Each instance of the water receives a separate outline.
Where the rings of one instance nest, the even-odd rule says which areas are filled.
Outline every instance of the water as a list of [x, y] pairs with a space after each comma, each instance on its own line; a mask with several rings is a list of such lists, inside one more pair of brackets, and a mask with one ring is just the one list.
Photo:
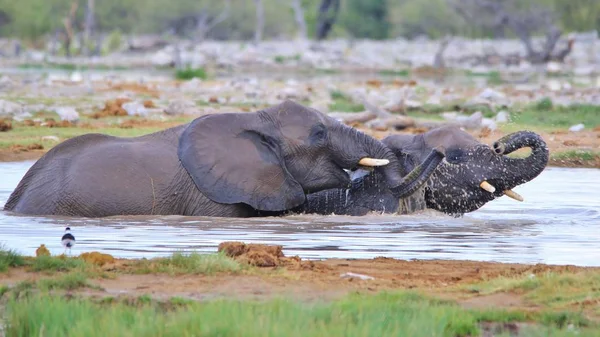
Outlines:
[[[27, 255], [34, 255], [37, 247], [43, 243], [54, 253], [62, 253], [60, 238], [66, 225], [71, 226], [77, 242], [72, 254], [95, 250], [121, 257], [136, 258], [168, 255], [177, 250], [215, 252], [218, 243], [229, 240], [283, 245], [285, 255], [298, 255], [303, 258], [369, 258], [381, 256], [403, 259], [458, 259], [526, 263], [568, 264], [600, 267], [600, 170], [548, 168], [533, 181], [514, 190], [524, 196], [526, 202], [520, 203], [504, 197], [491, 202], [479, 210], [457, 219], [431, 211], [410, 216], [372, 215], [361, 217], [299, 215], [280, 218], [261, 218], [243, 219], [167, 216], [112, 217], [100, 219], [15, 216], [0, 211], [0, 242]], [[33, 162], [0, 163], [0, 205], [4, 204], [19, 181]]]

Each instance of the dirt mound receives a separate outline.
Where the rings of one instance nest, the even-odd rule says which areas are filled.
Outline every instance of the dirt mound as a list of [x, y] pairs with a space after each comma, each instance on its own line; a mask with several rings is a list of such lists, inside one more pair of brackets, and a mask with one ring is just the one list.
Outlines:
[[155, 89], [148, 86], [136, 83], [118, 83], [120, 84], [111, 85], [107, 91], [118, 91], [120, 92], [125, 91], [132, 92], [140, 94], [147, 95], [157, 98], [159, 97], [159, 92]]
[[46, 244], [41, 244], [40, 247], [37, 248], [35, 252], [36, 252], [36, 257], [45, 256], [49, 256], [51, 255], [50, 252], [45, 245]]
[[122, 106], [123, 104], [132, 101], [127, 98], [118, 98], [111, 101], [110, 100], [105, 102], [105, 106], [102, 110], [91, 115], [90, 117], [96, 119], [105, 117], [116, 116], [127, 116], [128, 114], [126, 110]]
[[46, 118], [45, 121], [44, 126], [51, 128], [62, 127], [73, 127], [74, 125], [72, 122], [64, 120], [62, 121], [58, 121], [58, 122], [52, 118]]
[[143, 102], [143, 106], [146, 108], [156, 108], [156, 106], [152, 100], [146, 100]]
[[115, 258], [111, 255], [98, 252], [93, 251], [95, 252], [90, 252], [82, 253], [79, 257], [85, 261], [99, 266], [102, 266], [109, 263], [113, 263], [115, 262]]
[[283, 265], [285, 256], [282, 251], [282, 246], [278, 245], [246, 244], [242, 242], [222, 242], [218, 247], [218, 251], [241, 262], [260, 267], [273, 267]]
[[4, 132], [8, 131], [12, 129], [12, 123], [10, 121], [0, 120], [0, 132]]
[[42, 145], [38, 143], [35, 143], [24, 146], [26, 145], [17, 144], [10, 147], [10, 151], [11, 150], [15, 152], [25, 152], [37, 150], [42, 150], [44, 149], [43, 145]]

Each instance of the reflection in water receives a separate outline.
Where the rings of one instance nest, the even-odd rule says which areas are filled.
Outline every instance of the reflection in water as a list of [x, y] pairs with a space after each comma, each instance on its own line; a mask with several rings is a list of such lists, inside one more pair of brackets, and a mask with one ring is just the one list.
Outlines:
[[[61, 253], [60, 238], [66, 226], [70, 226], [79, 243], [72, 249], [74, 254], [95, 250], [121, 257], [150, 257], [167, 255], [177, 250], [214, 252], [219, 242], [232, 240], [248, 242], [282, 244], [286, 255], [298, 255], [304, 258], [368, 258], [383, 256], [404, 259], [463, 259], [487, 261], [589, 265], [600, 266], [600, 170], [548, 168], [535, 180], [514, 190], [525, 197], [525, 202], [519, 203], [505, 197], [495, 200], [477, 211], [460, 218], [453, 218], [431, 211], [409, 216], [371, 215], [362, 217], [298, 215], [281, 218], [259, 218], [243, 219], [167, 216], [143, 216], [91, 219], [56, 217], [32, 217], [0, 213], [0, 242], [27, 255], [34, 255], [37, 247], [43, 243], [54, 253]], [[32, 162], [0, 163], [0, 204], [4, 205], [8, 197]]]

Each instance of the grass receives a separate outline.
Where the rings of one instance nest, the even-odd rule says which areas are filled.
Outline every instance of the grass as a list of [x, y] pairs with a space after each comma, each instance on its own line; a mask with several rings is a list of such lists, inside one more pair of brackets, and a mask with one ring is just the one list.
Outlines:
[[379, 74], [385, 76], [409, 76], [410, 74], [410, 70], [406, 69], [385, 69], [378, 71]]
[[567, 128], [575, 124], [583, 123], [588, 128], [592, 128], [600, 125], [600, 106], [596, 105], [582, 104], [575, 104], [570, 106], [556, 105], [549, 98], [545, 98], [535, 103], [527, 106], [518, 111], [512, 113], [512, 120], [515, 124], [534, 126], [540, 126], [558, 128]]
[[48, 272], [52, 273], [57, 272], [63, 272], [70, 271], [76, 269], [85, 269], [88, 265], [84, 260], [76, 258], [71, 258], [60, 256], [39, 256], [32, 260], [30, 264], [30, 270], [34, 272]]
[[22, 266], [26, 263], [24, 258], [18, 254], [15, 250], [9, 249], [2, 245], [0, 245], [0, 272], [6, 272], [9, 268]]
[[498, 85], [504, 83], [499, 71], [479, 72], [467, 71], [466, 74], [469, 77], [483, 77], [487, 79], [487, 83], [490, 85]]
[[589, 150], [572, 150], [568, 151], [554, 153], [551, 155], [551, 159], [556, 160], [562, 160], [571, 161], [575, 160], [584, 161], [594, 161], [600, 159], [600, 152]]
[[231, 258], [220, 253], [216, 254], [205, 254], [193, 253], [189, 254], [175, 253], [171, 257], [163, 258], [157, 258], [150, 260], [143, 259], [138, 261], [134, 265], [134, 273], [144, 274], [149, 273], [167, 273], [172, 275], [183, 274], [204, 274], [208, 275], [223, 272], [235, 273], [241, 271], [246, 267]]
[[175, 74], [175, 78], [181, 80], [189, 80], [195, 78], [199, 78], [204, 80], [208, 78], [208, 74], [204, 68], [188, 68], [184, 69], [176, 70]]
[[[75, 336], [123, 335], [156, 336], [214, 335], [225, 336], [447, 336], [474, 336], [482, 334], [480, 322], [522, 322], [537, 323], [523, 326], [520, 332], [526, 336], [594, 336], [600, 331], [577, 315], [555, 314], [495, 310], [474, 311], [463, 309], [454, 303], [430, 298], [410, 292], [352, 295], [330, 303], [302, 303], [284, 299], [276, 299], [264, 302], [224, 300], [201, 302], [170, 300], [170, 306], [162, 306], [145, 295], [128, 304], [114, 299], [98, 301], [78, 298], [69, 300], [62, 297], [46, 295], [32, 296], [17, 300], [12, 298], [7, 304], [5, 332], [7, 336], [27, 336], [31, 335], [62, 336], [67, 334]], [[576, 329], [566, 329], [571, 323]]]
[[69, 273], [56, 278], [48, 278], [42, 279], [37, 282], [37, 288], [43, 291], [47, 291], [59, 289], [64, 290], [74, 290], [90, 286], [87, 281], [88, 276], [82, 272], [72, 272], [74, 273]]
[[[600, 273], [589, 271], [575, 273], [548, 273], [514, 278], [506, 277], [496, 278], [489, 281], [466, 287], [469, 291], [478, 293], [483, 295], [501, 292], [511, 292], [523, 295], [526, 300], [535, 304], [554, 309], [578, 309], [587, 303], [592, 304], [600, 302]], [[600, 315], [600, 308], [597, 308], [595, 313]]]
[[329, 111], [346, 112], [361, 112], [365, 110], [364, 105], [362, 104], [354, 103], [353, 100], [342, 92], [337, 90], [330, 91], [331, 98], [334, 102], [329, 105]]

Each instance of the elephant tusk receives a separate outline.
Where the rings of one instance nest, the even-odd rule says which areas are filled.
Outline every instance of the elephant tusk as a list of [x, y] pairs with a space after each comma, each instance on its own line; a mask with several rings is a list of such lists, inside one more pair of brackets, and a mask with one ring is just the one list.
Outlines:
[[494, 193], [496, 189], [495, 188], [495, 187], [486, 181], [484, 180], [485, 181], [481, 182], [480, 187], [485, 190], [491, 193]]
[[511, 190], [505, 190], [504, 193], [507, 196], [515, 200], [522, 202], [524, 201], [524, 198], [522, 196], [515, 192]]
[[364, 166], [370, 167], [383, 166], [389, 164], [389, 160], [385, 159], [375, 159], [367, 157], [361, 159], [358, 163], [359, 165]]

